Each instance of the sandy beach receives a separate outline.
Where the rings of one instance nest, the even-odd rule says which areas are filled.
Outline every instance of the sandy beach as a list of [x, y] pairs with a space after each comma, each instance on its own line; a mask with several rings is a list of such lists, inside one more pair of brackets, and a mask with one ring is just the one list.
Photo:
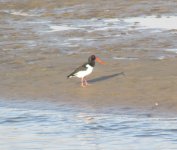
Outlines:
[[[129, 2], [121, 1], [94, 1], [94, 3], [80, 0], [74, 1], [63, 1], [59, 2], [53, 1], [49, 4], [45, 1], [34, 2], [30, 1], [23, 2], [19, 1], [10, 4], [7, 2], [2, 2], [0, 15], [2, 32], [0, 38], [2, 47], [0, 55], [0, 96], [12, 99], [17, 99], [21, 98], [28, 99], [46, 99], [76, 103], [81, 106], [83, 103], [97, 107], [107, 106], [140, 107], [144, 109], [155, 108], [155, 111], [159, 110], [176, 111], [177, 103], [176, 85], [177, 79], [176, 62], [177, 55], [176, 32], [177, 28], [173, 25], [176, 20], [176, 2], [172, 1], [166, 2], [159, 0], [154, 3], [154, 1], [141, 1], [137, 0]], [[77, 67], [86, 61], [91, 54], [97, 55], [108, 63], [105, 66], [97, 65], [93, 73], [89, 78], [91, 85], [85, 88], [81, 88], [79, 79], [71, 79], [67, 80], [66, 76], [70, 73]]]
[[1, 80], [0, 89], [0, 95], [4, 97], [16, 99], [20, 98], [25, 99], [40, 99], [58, 101], [64, 101], [67, 103], [74, 103], [78, 105], [89, 105], [92, 107], [99, 107], [99, 108], [107, 106], [111, 107], [113, 106], [120, 107], [141, 108], [147, 110], [153, 108], [151, 112], [160, 113], [165, 110], [166, 111], [176, 112], [177, 104], [176, 97], [177, 83], [176, 58], [161, 60], [138, 60], [134, 61], [116, 60], [109, 59], [109, 56], [98, 54], [97, 55], [108, 63], [105, 65], [101, 65], [97, 64], [93, 73], [88, 79], [91, 85], [84, 88], [80, 87], [80, 80], [76, 78], [66, 79], [66, 76], [79, 65], [87, 60], [88, 55], [72, 55], [66, 56], [48, 55], [44, 55], [42, 60], [35, 64], [26, 65], [24, 60], [13, 61], [8, 65], [6, 64], [1, 66], [1, 71], [0, 76]]

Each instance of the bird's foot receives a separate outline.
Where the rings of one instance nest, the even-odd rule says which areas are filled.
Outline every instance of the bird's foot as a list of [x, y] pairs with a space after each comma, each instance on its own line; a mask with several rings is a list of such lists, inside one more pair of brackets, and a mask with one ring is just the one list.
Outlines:
[[83, 87], [85, 87], [87, 86], [83, 83], [81, 83], [82, 88]]
[[91, 85], [91, 83], [90, 85], [84, 77], [84, 82], [86, 86]]

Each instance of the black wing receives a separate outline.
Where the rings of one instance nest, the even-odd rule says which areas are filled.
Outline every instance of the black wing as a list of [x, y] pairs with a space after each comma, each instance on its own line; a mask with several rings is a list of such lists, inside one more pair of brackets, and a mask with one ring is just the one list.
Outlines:
[[72, 73], [67, 76], [67, 78], [74, 77], [76, 73], [80, 71], [84, 71], [87, 70], [87, 66], [86, 68], [87, 63], [86, 63], [81, 66], [75, 69]]

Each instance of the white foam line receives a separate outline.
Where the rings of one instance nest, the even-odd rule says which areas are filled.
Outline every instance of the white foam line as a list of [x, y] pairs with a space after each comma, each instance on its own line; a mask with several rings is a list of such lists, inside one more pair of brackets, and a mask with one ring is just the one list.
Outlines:
[[42, 21], [30, 21], [26, 23], [33, 24], [44, 24], [51, 23], [51, 21], [44, 20]]
[[176, 56], [172, 55], [167, 55], [165, 56], [161, 55], [163, 56], [159, 56], [154, 59], [162, 60], [170, 58], [174, 58]]
[[13, 12], [9, 13], [13, 15], [26, 16], [38, 16], [40, 15], [30, 14], [20, 11], [15, 12], [17, 11], [15, 11]]
[[122, 60], [138, 60], [138, 58], [134, 57], [113, 57], [113, 59]]
[[177, 53], [177, 49], [167, 49], [164, 51], [170, 52]]
[[95, 30], [99, 31], [110, 30], [121, 29], [117, 26], [112, 26], [108, 27], [110, 26], [107, 26], [103, 27], [97, 28], [93, 31], [97, 31]]
[[124, 21], [129, 23], [133, 23], [137, 26], [143, 27], [146, 28], [157, 28], [169, 30], [172, 29], [177, 29], [177, 16], [169, 16], [171, 17], [165, 16], [159, 17], [153, 16], [149, 16], [147, 17], [137, 17], [124, 19]]
[[[95, 19], [96, 18], [89, 20], [85, 19], [78, 21], [76, 22], [78, 23], [72, 23], [72, 25], [62, 24], [60, 25], [50, 24], [49, 28], [50, 28], [48, 32], [64, 31], [75, 30], [83, 30], [88, 32], [89, 33], [96, 32], [94, 31], [99, 32], [117, 30], [136, 30], [147, 29], [151, 29], [150, 33], [151, 32], [156, 32], [154, 33], [162, 32], [162, 30], [173, 30], [173, 29], [177, 30], [177, 16], [164, 16], [160, 17], [152, 16], [148, 16], [144, 17], [140, 17], [124, 18], [111, 18]], [[21, 12], [19, 13], [25, 15], [31, 15]]]
[[70, 41], [79, 41], [83, 40], [83, 38], [79, 38], [75, 37], [77, 38], [73, 38], [67, 39]]
[[110, 18], [102, 20], [105, 22], [112, 23], [120, 22], [119, 21], [121, 20], [118, 18]]
[[89, 26], [95, 29], [90, 31], [94, 32], [92, 31], [99, 31], [97, 30], [103, 31], [113, 29], [111, 30], [122, 29], [129, 29], [133, 27], [131, 26], [136, 27], [133, 29], [137, 30], [142, 29], [153, 29], [155, 33], [156, 32], [161, 32], [161, 30], [170, 30], [177, 29], [177, 16], [163, 16], [159, 17], [155, 16], [148, 16], [144, 17], [139, 17], [125, 18], [119, 19], [121, 18], [107, 18], [99, 20], [92, 20], [92, 22]]
[[163, 60], [167, 58], [164, 56], [160, 56], [156, 58], [159, 60]]
[[70, 26], [50, 26], [51, 31], [48, 32], [62, 31], [73, 30], [77, 30], [82, 28], [68, 27]]

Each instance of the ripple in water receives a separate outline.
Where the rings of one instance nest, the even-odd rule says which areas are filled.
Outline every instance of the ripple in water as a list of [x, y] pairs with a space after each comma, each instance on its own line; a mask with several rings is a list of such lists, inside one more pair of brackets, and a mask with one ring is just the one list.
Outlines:
[[130, 146], [132, 150], [142, 149], [140, 150], [159, 149], [163, 150], [170, 149], [176, 149], [177, 147], [176, 143], [177, 139], [177, 118], [159, 118], [147, 117], [143, 115], [132, 114], [128, 112], [121, 112], [115, 113], [100, 111], [101, 110], [90, 111], [86, 108], [82, 109], [67, 105], [61, 105], [48, 102], [33, 102], [15, 101], [11, 102], [0, 100], [0, 112], [1, 116], [0, 121], [0, 141], [1, 149], [11, 150], [18, 149], [42, 149], [46, 150], [53, 149], [51, 150], [60, 149], [105, 149], [117, 149], [130, 150]]

